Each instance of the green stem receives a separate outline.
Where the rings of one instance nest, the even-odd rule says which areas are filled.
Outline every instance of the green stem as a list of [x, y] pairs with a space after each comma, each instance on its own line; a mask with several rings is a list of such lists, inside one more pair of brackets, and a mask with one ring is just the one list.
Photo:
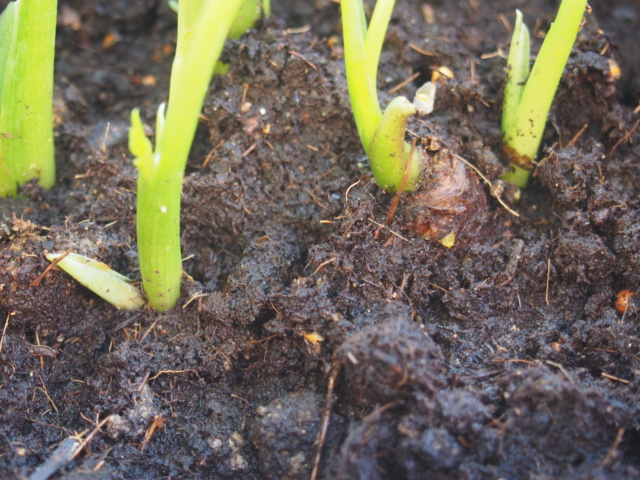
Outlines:
[[513, 184], [519, 188], [525, 188], [528, 184], [529, 179], [531, 173], [529, 169], [523, 168], [516, 164], [512, 162], [510, 165], [510, 170], [501, 177], [505, 181]]
[[262, 0], [243, 0], [242, 4], [236, 17], [229, 31], [228, 38], [233, 39], [238, 39], [245, 33], [254, 26], [256, 22], [260, 19], [262, 11]]
[[17, 194], [17, 186], [37, 177], [41, 186], [48, 189], [55, 184], [55, 167], [52, 114], [53, 77], [57, 0], [21, 0], [8, 4], [0, 19], [0, 197]]
[[376, 85], [378, 66], [383, 44], [395, 2], [395, 0], [378, 0], [373, 12], [368, 31], [365, 29], [365, 55], [368, 65], [367, 76], [372, 80], [374, 89], [376, 89]]
[[[362, 0], [342, 0], [341, 5], [344, 41], [345, 61], [347, 76], [347, 84], [355, 121], [361, 141], [367, 155], [377, 127], [382, 117], [382, 112], [379, 104], [376, 86], [378, 58], [370, 59], [365, 48], [365, 39], [367, 35], [366, 20]], [[376, 40], [381, 45], [384, 38], [384, 32], [381, 39]], [[384, 2], [393, 4], [394, 0], [384, 0]], [[374, 65], [373, 75], [371, 65]]]
[[[397, 97], [386, 108], [372, 141], [370, 152], [370, 161], [373, 174], [377, 184], [384, 189], [393, 191], [397, 190], [404, 176], [410, 151], [410, 145], [404, 141], [406, 123], [409, 116], [416, 112], [415, 107], [404, 97]], [[419, 153], [415, 149], [404, 191], [411, 192], [417, 188], [419, 183], [422, 164]], [[398, 155], [404, 157], [399, 159]]]
[[503, 137], [505, 137], [508, 131], [516, 122], [518, 109], [529, 72], [530, 42], [528, 27], [522, 22], [522, 14], [520, 10], [516, 10], [516, 19], [509, 52], [507, 64], [507, 79], [505, 87], [503, 103], [502, 124], [502, 129]]
[[[504, 140], [512, 157], [512, 162], [524, 170], [529, 170], [531, 161], [536, 158], [543, 135], [547, 117], [563, 72], [578, 34], [586, 5], [586, 0], [563, 0], [555, 20], [549, 30], [537, 57], [522, 94], [513, 126], [505, 130]], [[529, 177], [522, 172], [517, 172], [518, 186], [525, 187]], [[509, 174], [503, 178], [515, 182]]]
[[[380, 55], [395, 0], [378, 0], [375, 7], [368, 30], [362, 0], [342, 0], [341, 3], [347, 84], [355, 121], [363, 147], [370, 160], [374, 176], [379, 186], [390, 191], [396, 191], [399, 187], [405, 172], [409, 157], [409, 145], [403, 140], [408, 116], [415, 113], [415, 109], [403, 96], [391, 102], [383, 115], [379, 104], [377, 92], [377, 73]], [[419, 185], [422, 165], [419, 154], [415, 152], [405, 190], [414, 191]]]
[[182, 182], [191, 145], [195, 134], [199, 115], [213, 72], [214, 66], [221, 52], [231, 25], [243, 0], [189, 0], [179, 2], [178, 41], [171, 79], [169, 100], [166, 118], [157, 142], [155, 153], [138, 158], [139, 176], [138, 180], [137, 209], [138, 213], [137, 226], [140, 266], [144, 289], [152, 306], [160, 311], [172, 308], [179, 298], [181, 278], [180, 213]]

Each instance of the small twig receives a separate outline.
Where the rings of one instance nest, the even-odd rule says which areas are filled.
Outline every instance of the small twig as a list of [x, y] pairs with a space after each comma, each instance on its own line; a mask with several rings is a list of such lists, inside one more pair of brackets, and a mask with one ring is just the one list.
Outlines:
[[327, 206], [325, 205], [317, 199], [313, 192], [309, 189], [308, 188], [304, 190], [312, 199], [315, 204], [319, 206], [322, 210], [327, 209]]
[[150, 374], [150, 370], [147, 370], [144, 376], [137, 389], [138, 392], [141, 393], [147, 384]]
[[409, 296], [406, 292], [407, 284], [410, 274], [403, 273], [402, 283], [399, 287], [394, 281], [389, 278], [389, 280], [394, 286], [405, 298], [407, 302], [410, 307], [410, 318], [415, 318], [416, 312], [412, 302]]
[[[92, 440], [95, 435], [102, 427], [111, 417], [111, 414], [104, 419], [95, 425], [95, 427], [87, 436], [77, 447], [72, 456], [70, 460], [73, 460], [88, 444]], [[78, 436], [76, 437], [69, 437], [78, 440], [81, 438]]]
[[288, 28], [284, 30], [283, 31], [283, 35], [285, 36], [293, 34], [300, 34], [305, 33], [311, 30], [311, 25], [304, 25], [304, 26], [296, 28]]
[[320, 264], [314, 271], [311, 275], [312, 276], [314, 275], [318, 272], [325, 266], [334, 262], [338, 258], [336, 257], [332, 257], [332, 258]]
[[540, 161], [536, 161], [532, 160], [531, 163], [536, 166], [536, 169], [541, 167], [553, 156], [557, 155], [556, 149], [558, 146], [558, 142], [554, 142], [549, 149], [550, 153], [541, 160]]
[[[57, 258], [49, 265], [46, 268], [31, 284], [32, 287], [38, 287], [41, 282], [44, 278], [47, 273], [51, 270], [62, 260], [71, 253], [71, 250], [66, 250], [61, 256]], [[45, 250], [45, 254], [47, 253]]]
[[160, 371], [155, 375], [152, 377], [148, 378], [148, 382], [154, 380], [163, 374], [174, 373], [174, 374], [187, 373], [195, 373], [193, 369], [186, 369], [184, 370], [164, 370]]
[[37, 425], [43, 426], [43, 427], [56, 429], [60, 430], [64, 432], [68, 435], [73, 435], [74, 433], [73, 431], [67, 428], [57, 425], [36, 420], [28, 416], [25, 416], [22, 418]]
[[638, 119], [630, 130], [614, 145], [609, 153], [609, 157], [611, 157], [617, 148], [632, 135], [640, 123], [640, 119]]
[[11, 314], [12, 313], [7, 313], [7, 317], [5, 323], [2, 334], [2, 336], [0, 339], [0, 353], [2, 352], [4, 339], [5, 337], [6, 331], [8, 327], [9, 321]]
[[294, 51], [289, 51], [288, 53], [303, 60], [304, 62], [314, 70], [318, 70], [317, 66], [307, 59], [303, 55], [298, 52]]
[[59, 415], [59, 411], [58, 411], [57, 407], [44, 386], [44, 384], [41, 379], [41, 383], [43, 383], [43, 387], [36, 387], [35, 390], [40, 390], [45, 396], [48, 401], [56, 412], [56, 415]]
[[148, 335], [155, 327], [160, 320], [167, 317], [162, 316], [158, 316], [160, 317], [157, 317], [143, 334], [137, 341], [137, 343], [142, 343], [144, 340]]
[[387, 230], [393, 235], [411, 244], [413, 244], [413, 242], [387, 227], [387, 226], [377, 222], [371, 218], [367, 219], [372, 223], [378, 226]]
[[105, 133], [102, 144], [101, 149], [101, 151], [103, 155], [106, 154], [106, 145], [109, 134], [110, 128], [110, 122], [107, 122], [107, 127], [106, 125]]
[[190, 298], [182, 307], [184, 309], [191, 303], [195, 300], [201, 298], [209, 296], [207, 295], [209, 294], [202, 293], [201, 294], [197, 294]]
[[112, 329], [108, 331], [108, 335], [112, 336], [119, 331], [122, 330], [139, 319], [142, 314], [143, 313], [137, 313], [135, 314], [134, 314], [129, 317]]
[[561, 370], [561, 371], [567, 378], [571, 383], [575, 385], [575, 383], [571, 377], [568, 373], [564, 366], [559, 363], [552, 361], [548, 360], [544, 362], [546, 363], [557, 368]]
[[537, 363], [532, 361], [521, 359], [499, 359], [497, 358], [492, 360], [493, 363], [524, 363], [530, 365], [537, 365]]
[[218, 142], [207, 154], [201, 168], [205, 168], [211, 160], [216, 151], [224, 144], [224, 139]]
[[316, 453], [314, 463], [310, 477], [310, 480], [316, 480], [319, 470], [323, 447], [325, 443], [333, 402], [333, 393], [336, 379], [340, 370], [340, 366], [339, 362], [334, 362], [328, 382], [322, 426], [319, 435], [316, 447]]
[[549, 306], [550, 304], [549, 299], [549, 295], [550, 275], [551, 260], [552, 259], [548, 258], [548, 266], [547, 271], [546, 286], [545, 297], [546, 305]]
[[630, 383], [628, 380], [624, 379], [608, 374], [604, 372], [601, 372], [601, 376], [602, 376], [611, 380], [620, 382], [624, 384], [628, 384]]
[[257, 143], [253, 143], [250, 147], [245, 150], [241, 155], [243, 158], [247, 156], [250, 153], [257, 147]]
[[412, 140], [408, 159], [406, 167], [404, 172], [403, 177], [399, 185], [398, 189], [393, 198], [385, 221], [386, 225], [391, 225], [394, 216], [399, 203], [399, 201], [406, 185], [411, 167], [413, 162], [413, 157], [417, 140], [417, 138], [413, 137]]
[[485, 60], [498, 57], [505, 58], [504, 51], [503, 53], [502, 49], [499, 48], [495, 51], [481, 54], [480, 58], [481, 60]]
[[421, 54], [425, 56], [436, 56], [436, 53], [433, 52], [422, 48], [415, 44], [411, 43], [407, 45], [412, 49]]
[[563, 149], [567, 149], [574, 145], [586, 130], [588, 127], [588, 123], [585, 123], [583, 126], [576, 134], [568, 143]]
[[250, 86], [248, 83], [244, 83], [243, 86], [243, 91], [241, 99], [240, 105], [244, 105], [246, 101], [247, 94], [249, 90]]
[[412, 75], [398, 84], [396, 86], [389, 90], [388, 94], [393, 94], [395, 93], [414, 80], [419, 77], [420, 73], [421, 72], [417, 72]]
[[351, 189], [356, 186], [362, 181], [360, 180], [358, 180], [358, 181], [350, 185], [347, 189], [345, 193], [345, 210], [349, 209], [348, 208], [348, 196]]
[[144, 451], [148, 445], [149, 441], [150, 441], [153, 434], [158, 428], [162, 428], [167, 420], [161, 415], [155, 415], [151, 425], [145, 434], [144, 439], [140, 447], [140, 451]]
[[398, 399], [391, 401], [388, 403], [379, 407], [375, 410], [369, 414], [362, 418], [362, 423], [373, 421], [377, 421], [383, 413], [396, 407], [396, 406], [403, 405], [405, 401]]
[[500, 197], [492, 184], [487, 177], [482, 174], [480, 170], [468, 161], [462, 157], [454, 153], [451, 153], [454, 157], [463, 162], [478, 174], [481, 178], [490, 188], [491, 193], [506, 210], [511, 214], [516, 217], [520, 217], [519, 213], [509, 207]]
[[69, 437], [60, 443], [60, 444], [46, 460], [35, 469], [29, 477], [29, 480], [46, 480], [70, 462], [74, 455], [80, 443], [78, 440], [73, 437]]
[[623, 436], [626, 430], [626, 427], [621, 427], [618, 431], [613, 443], [611, 447], [606, 456], [602, 462], [601, 466], [604, 467], [608, 465], [613, 458], [621, 442]]
[[497, 17], [503, 24], [505, 27], [509, 36], [512, 36], [513, 30], [513, 28], [510, 22], [504, 14], [498, 14]]
[[429, 285], [441, 290], [442, 291], [446, 293], [450, 292], [449, 291], [443, 287], [440, 286], [434, 283], [430, 282], [428, 282]]
[[502, 370], [493, 370], [495, 371], [491, 371], [484, 374], [475, 375], [471, 376], [460, 376], [457, 378], [461, 379], [474, 381], [477, 380], [481, 380], [499, 375], [503, 373]]
[[[35, 335], [37, 348], [38, 347], [40, 347], [39, 331], [39, 327], [40, 326], [36, 327]], [[39, 357], [41, 368], [43, 371], [44, 369], [44, 360], [42, 356]]]

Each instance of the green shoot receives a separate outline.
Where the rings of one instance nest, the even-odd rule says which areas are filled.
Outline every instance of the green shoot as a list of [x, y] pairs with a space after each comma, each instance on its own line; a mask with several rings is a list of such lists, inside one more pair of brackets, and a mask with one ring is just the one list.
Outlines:
[[182, 269], [180, 242], [180, 213], [182, 182], [190, 148], [195, 134], [199, 115], [214, 69], [233, 24], [236, 20], [243, 4], [252, 4], [254, 0], [183, 0], [178, 3], [178, 29], [176, 53], [171, 74], [169, 100], [165, 117], [164, 104], [160, 106], [157, 117], [155, 152], [145, 134], [138, 110], [134, 109], [131, 115], [132, 125], [129, 134], [129, 147], [139, 171], [137, 197], [137, 225], [139, 258], [144, 290], [151, 306], [160, 311], [172, 308], [179, 298]]
[[[400, 97], [391, 102], [383, 115], [379, 103], [376, 84], [379, 59], [385, 35], [394, 5], [395, 0], [378, 0], [375, 7], [368, 30], [362, 0], [342, 0], [341, 5], [347, 80], [349, 94], [356, 124], [363, 147], [369, 158], [375, 180], [385, 190], [396, 191], [402, 182], [409, 159], [409, 145], [403, 140], [407, 120], [416, 110], [405, 97]], [[413, 191], [419, 186], [422, 164], [419, 153], [415, 151], [404, 190]]]
[[529, 38], [528, 31], [522, 20], [522, 15], [518, 11], [508, 59], [508, 76], [503, 106], [502, 133], [505, 151], [510, 156], [511, 170], [503, 178], [521, 188], [527, 186], [532, 162], [536, 158], [543, 135], [547, 117], [564, 69], [579, 31], [586, 5], [586, 0], [562, 0], [558, 13], [542, 45], [530, 74], [527, 79], [529, 52]]
[[[254, 26], [256, 22], [260, 19], [262, 12], [266, 18], [270, 16], [270, 0], [244, 0], [239, 12], [229, 32], [229, 38], [234, 39], [238, 39], [247, 31]], [[168, 0], [169, 7], [177, 14], [179, 9], [179, 4], [178, 0]], [[227, 74], [216, 71], [215, 74]]]
[[[416, 112], [415, 106], [404, 97], [397, 97], [389, 103], [375, 131], [368, 153], [370, 157], [372, 171], [378, 185], [386, 189], [397, 191], [402, 182], [409, 159], [410, 145], [404, 141], [405, 130], [408, 117]], [[419, 184], [421, 168], [420, 154], [414, 153], [411, 163], [404, 191], [414, 191]]]
[[[238, 39], [247, 31], [253, 27], [260, 18], [263, 11], [265, 17], [270, 17], [270, 0], [244, 0], [228, 34], [228, 38], [233, 39]], [[228, 73], [230, 66], [227, 62], [218, 61], [214, 67], [213, 76], [219, 75], [223, 76]], [[178, 13], [179, 5], [178, 0], [169, 0], [168, 5], [174, 12]]]
[[266, 18], [270, 16], [270, 0], [244, 0], [229, 32], [229, 38], [234, 39], [240, 38], [243, 34], [254, 26], [260, 18], [263, 11]]
[[57, 6], [57, 0], [19, 0], [8, 4], [0, 18], [0, 197], [15, 196], [19, 186], [37, 177], [42, 188], [51, 188], [55, 182], [55, 169], [52, 110], [54, 53]]
[[45, 253], [46, 259], [54, 263], [81, 284], [95, 293], [99, 296], [119, 309], [130, 310], [141, 308], [145, 302], [140, 290], [131, 284], [131, 280], [113, 270], [103, 263], [84, 256], [72, 253], [66, 254], [53, 254]]
[[528, 27], [522, 22], [522, 12], [516, 9], [516, 20], [507, 62], [507, 79], [504, 92], [502, 122], [502, 132], [504, 132], [511, 126], [516, 124], [518, 108], [529, 72], [530, 37]]

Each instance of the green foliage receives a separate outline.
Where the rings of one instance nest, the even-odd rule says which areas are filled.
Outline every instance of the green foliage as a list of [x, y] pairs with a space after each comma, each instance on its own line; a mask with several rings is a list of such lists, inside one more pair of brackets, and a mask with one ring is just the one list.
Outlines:
[[17, 195], [18, 186], [34, 178], [45, 188], [51, 188], [55, 182], [55, 169], [52, 110], [54, 53], [57, 6], [57, 0], [19, 0], [8, 5], [0, 17], [0, 197]]
[[47, 254], [46, 259], [52, 262], [56, 261], [56, 265], [73, 277], [78, 282], [95, 293], [118, 309], [131, 310], [141, 308], [145, 303], [142, 294], [138, 288], [133, 285], [130, 279], [116, 272], [103, 263], [84, 256], [72, 253], [64, 254]]
[[[380, 53], [395, 0], [378, 0], [375, 7], [368, 30], [362, 0], [342, 0], [341, 4], [347, 83], [355, 121], [363, 147], [369, 158], [374, 177], [379, 186], [387, 190], [396, 191], [402, 182], [409, 159], [409, 146], [404, 140], [404, 134], [408, 117], [416, 111], [413, 106], [405, 97], [400, 97], [391, 102], [383, 114], [378, 100], [376, 80]], [[422, 162], [418, 152], [415, 152], [404, 191], [413, 191], [419, 186]]]
[[579, 31], [586, 5], [586, 0], [563, 0], [556, 17], [540, 49], [532, 70], [527, 79], [529, 60], [529, 33], [522, 20], [522, 14], [518, 11], [508, 59], [508, 75], [503, 106], [502, 132], [505, 149], [511, 160], [511, 171], [503, 178], [522, 188], [528, 183], [532, 161], [536, 158], [543, 135], [547, 117], [564, 69]]
[[256, 22], [260, 19], [262, 12], [268, 17], [270, 14], [270, 0], [244, 0], [229, 32], [229, 38], [234, 39], [238, 39], [245, 33], [254, 26]]
[[[229, 32], [229, 38], [234, 39], [238, 39], [247, 31], [252, 28], [259, 19], [263, 12], [265, 17], [270, 17], [270, 0], [244, 0]], [[179, 4], [178, 0], [168, 0], [168, 4], [171, 9], [177, 13], [179, 9]], [[227, 74], [216, 71], [214, 74]]]
[[172, 308], [179, 298], [181, 278], [180, 213], [182, 182], [185, 168], [204, 99], [217, 62], [229, 33], [243, 6], [253, 13], [254, 0], [183, 0], [178, 3], [178, 30], [176, 52], [171, 75], [169, 98], [165, 117], [164, 104], [158, 110], [156, 129], [155, 150], [145, 135], [138, 109], [132, 112], [129, 145], [139, 171], [137, 198], [137, 225], [139, 258], [144, 290], [151, 306], [160, 311]]

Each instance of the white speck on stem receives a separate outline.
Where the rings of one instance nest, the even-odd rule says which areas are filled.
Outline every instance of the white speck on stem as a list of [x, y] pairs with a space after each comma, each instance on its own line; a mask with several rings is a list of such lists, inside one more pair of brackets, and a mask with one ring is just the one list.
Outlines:
[[167, 207], [163, 205], [163, 206], [160, 207], [160, 209], [162, 213], [166, 213], [167, 211]]

